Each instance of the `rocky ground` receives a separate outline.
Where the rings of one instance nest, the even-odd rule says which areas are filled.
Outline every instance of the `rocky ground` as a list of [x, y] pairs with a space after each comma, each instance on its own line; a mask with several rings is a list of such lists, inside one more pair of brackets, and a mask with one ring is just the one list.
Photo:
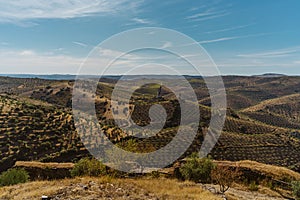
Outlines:
[[47, 196], [52, 200], [130, 200], [187, 200], [194, 199], [217, 200], [221, 200], [221, 197], [201, 188], [200, 186], [194, 183], [186, 182], [181, 182], [171, 179], [166, 179], [162, 178], [156, 179], [147, 178], [131, 179], [115, 179], [107, 177], [95, 178], [86, 177], [84, 178], [80, 178], [51, 181], [45, 181], [31, 182], [13, 186], [0, 188], [0, 200], [31, 200], [35, 199], [40, 200], [43, 196]]
[[140, 199], [142, 200], [147, 199], [152, 200], [156, 200], [160, 199], [160, 197], [143, 189], [137, 187], [129, 184], [127, 185], [115, 183], [98, 183], [91, 181], [87, 184], [83, 184], [79, 183], [75, 184], [71, 184], [70, 186], [65, 187], [61, 187], [57, 192], [57, 193], [51, 196], [51, 199], [56, 200], [91, 200], [98, 199], [109, 200], [113, 199], [132, 200], [136, 200]]

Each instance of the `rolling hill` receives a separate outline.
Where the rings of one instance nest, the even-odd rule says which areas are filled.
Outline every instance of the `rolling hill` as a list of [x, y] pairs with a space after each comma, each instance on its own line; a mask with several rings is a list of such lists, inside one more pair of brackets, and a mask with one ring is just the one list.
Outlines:
[[[250, 160], [287, 167], [300, 171], [299, 167], [300, 157], [298, 153], [300, 149], [299, 137], [300, 133], [299, 116], [300, 95], [298, 89], [300, 85], [300, 77], [281, 76], [277, 77], [252, 77], [227, 76], [223, 77], [226, 88], [228, 105], [227, 116], [222, 135], [211, 154], [214, 159], [235, 161], [242, 160]], [[77, 135], [72, 117], [71, 104], [72, 92], [74, 81], [70, 80], [47, 80], [32, 78], [18, 78], [0, 77], [1, 107], [0, 119], [1, 171], [10, 167], [18, 160], [29, 160], [66, 162], [77, 160], [81, 157], [89, 155]], [[180, 121], [180, 109], [176, 100], [169, 89], [164, 89], [163, 99], [156, 99], [158, 85], [145, 85], [134, 93], [131, 102], [132, 119], [138, 124], [147, 125], [150, 121], [148, 114], [150, 106], [159, 102], [167, 111], [167, 121], [163, 130], [153, 137], [142, 139], [135, 139], [140, 149], [148, 149], [152, 151], [161, 148], [170, 142], [175, 135]], [[116, 79], [105, 78], [99, 82], [95, 98], [97, 114], [105, 134], [115, 143], [123, 143], [132, 139], [131, 133], [121, 131], [115, 124], [112, 114], [110, 98]], [[187, 77], [190, 83], [197, 94], [201, 116], [200, 125], [197, 136], [191, 146], [183, 157], [199, 149], [210, 121], [210, 100], [205, 83], [201, 77]], [[87, 88], [81, 95], [91, 95]]]

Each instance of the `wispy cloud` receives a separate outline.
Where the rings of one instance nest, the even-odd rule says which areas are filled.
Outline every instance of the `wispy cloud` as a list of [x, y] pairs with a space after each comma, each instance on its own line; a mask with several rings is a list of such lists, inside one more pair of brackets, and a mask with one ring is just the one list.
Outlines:
[[283, 49], [279, 49], [275, 50], [261, 52], [257, 53], [249, 54], [241, 54], [237, 55], [238, 57], [251, 58], [268, 58], [285, 57], [290, 56], [295, 54], [296, 53], [300, 53], [300, 46], [295, 46], [297, 47], [292, 47]]
[[300, 60], [296, 60], [298, 61], [294, 61], [295, 64], [300, 64]]
[[220, 42], [232, 40], [245, 38], [256, 37], [264, 36], [272, 34], [273, 33], [260, 33], [256, 34], [244, 35], [239, 36], [235, 36], [223, 37], [209, 40], [205, 40], [188, 44], [183, 45], [183, 46], [187, 46], [197, 44], [204, 44]]
[[272, 33], [258, 33], [260, 34], [255, 34], [245, 35], [239, 36], [225, 37], [209, 40], [201, 41], [197, 43], [202, 44], [212, 43], [225, 41], [239, 39], [253, 37], [265, 36], [270, 34]]
[[[193, 22], [204, 21], [218, 18], [226, 16], [232, 13], [230, 12], [229, 7], [230, 9], [231, 5], [225, 5], [221, 8], [219, 7], [219, 3], [211, 1], [212, 2], [208, 2], [201, 7], [197, 8], [199, 9], [193, 9], [188, 11], [194, 13], [189, 15], [184, 18], [187, 20], [189, 21], [187, 22]], [[197, 11], [197, 13], [194, 12]]]
[[83, 47], [87, 47], [88, 45], [84, 43], [75, 41], [72, 42], [72, 43], [79, 46]]
[[164, 49], [170, 47], [172, 47], [172, 43], [168, 41], [164, 43], [161, 48]]
[[225, 32], [235, 30], [241, 29], [251, 26], [255, 25], [255, 23], [249, 23], [251, 24], [236, 26], [228, 28], [221, 29], [212, 31], [204, 32], [208, 34], [215, 33]]
[[10, 44], [7, 42], [1, 42], [0, 45], [4, 46], [8, 46]]
[[212, 17], [222, 15], [228, 12], [226, 10], [218, 11], [212, 11], [212, 9], [209, 9], [209, 10], [195, 14], [191, 15], [186, 17], [185, 19], [189, 19], [196, 20], [196, 21], [206, 17]]
[[81, 63], [84, 59], [70, 56], [61, 54], [54, 54], [51, 52], [38, 53], [29, 49], [24, 50], [0, 50], [0, 57], [1, 61], [0, 65], [0, 69], [2, 73], [43, 73], [47, 74], [64, 73], [73, 73], [75, 74], [79, 67]]
[[139, 4], [140, 1], [122, 0], [115, 1], [105, 0], [46, 0], [29, 0], [25, 1], [21, 0], [8, 1], [4, 0], [0, 0], [0, 22], [17, 22], [35, 19], [48, 19], [52, 18], [57, 19], [61, 19], [81, 17], [89, 16], [97, 14], [115, 14], [125, 10], [136, 8]]
[[60, 52], [65, 50], [65, 49], [61, 47], [59, 48], [54, 49], [55, 52]]
[[226, 37], [209, 40], [206, 40], [198, 42], [199, 44], [203, 44], [212, 43], [231, 40], [242, 38], [244, 36], [237, 36], [235, 37]]
[[[149, 67], [141, 68], [139, 73], [144, 74], [161, 74], [161, 66], [169, 66], [176, 71], [169, 71], [170, 74], [179, 72], [183, 74], [188, 73], [191, 69], [190, 65], [172, 54], [161, 54], [157, 52], [134, 52], [128, 54], [124, 54], [125, 52], [109, 49], [98, 48], [96, 53], [86, 60], [85, 57], [81, 57], [73, 56], [59, 52], [40, 52], [28, 49], [22, 50], [0, 50], [0, 71], [7, 74], [14, 73], [52, 74], [76, 74], [84, 60], [86, 63], [84, 70], [85, 74], [98, 74], [100, 69], [99, 68], [105, 69], [105, 74], [120, 74], [135, 73], [133, 69], [146, 65]], [[206, 68], [207, 64], [205, 60], [201, 61], [200, 65]], [[188, 54], [183, 56], [183, 58], [195, 56], [196, 55]], [[155, 68], [153, 68], [153, 63], [155, 63]], [[111, 63], [107, 69], [108, 63]]]
[[[300, 62], [299, 58], [300, 54], [300, 46], [293, 46], [288, 48], [260, 51], [254, 53], [248, 54], [243, 54], [235, 55], [230, 53], [218, 58], [214, 59], [215, 63], [220, 67], [221, 71], [227, 74], [231, 74], [235, 73], [239, 74], [249, 74], [247, 75], [256, 74], [260, 74], [270, 72], [282, 73], [294, 75], [299, 74], [299, 70], [298, 72]], [[234, 69], [234, 72], [231, 70]]]
[[240, 68], [244, 67], [246, 73], [248, 66], [250, 71], [251, 69], [249, 68], [255, 67], [257, 68], [268, 67], [272, 70], [273, 67], [278, 67], [282, 68], [289, 67], [299, 67], [299, 63], [297, 63], [297, 56], [289, 58], [282, 58], [276, 59], [275, 57], [264, 59], [260, 58], [246, 57], [239, 57], [232, 55], [227, 55], [226, 57], [214, 59], [215, 63], [220, 67], [235, 67]]
[[208, 16], [194, 19], [192, 20], [196, 22], [199, 21], [204, 21], [218, 18], [226, 16], [232, 13], [228, 12], [226, 12], [224, 13], [213, 15]]
[[131, 21], [135, 22], [134, 23], [146, 25], [151, 25], [155, 23], [147, 19], [139, 18], [133, 18]]
[[35, 54], [35, 52], [31, 50], [24, 50], [18, 53], [18, 54], [22, 56], [34, 56]]
[[187, 12], [191, 12], [199, 10], [207, 7], [207, 5], [199, 5], [201, 6], [196, 6], [189, 9]]

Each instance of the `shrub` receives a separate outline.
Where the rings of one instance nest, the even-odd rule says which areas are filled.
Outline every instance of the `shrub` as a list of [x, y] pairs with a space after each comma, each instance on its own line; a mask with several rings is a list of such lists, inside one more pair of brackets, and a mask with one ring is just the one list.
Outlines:
[[96, 176], [105, 175], [106, 173], [106, 167], [99, 161], [93, 158], [92, 159], [86, 158], [84, 158], [79, 161], [79, 162], [75, 164], [74, 168], [71, 171], [71, 175], [72, 177], [79, 176]]
[[190, 180], [196, 182], [201, 182], [206, 183], [210, 182], [211, 178], [211, 172], [214, 168], [215, 166], [210, 158], [201, 158], [203, 159], [198, 158], [198, 154], [192, 154], [191, 157], [189, 157], [186, 163], [180, 168], [180, 172], [185, 180]]
[[217, 167], [213, 169], [211, 174], [212, 180], [218, 184], [220, 188], [220, 192], [223, 194], [231, 187], [234, 182], [238, 179], [241, 174], [239, 167], [236, 167], [236, 169], [230, 169], [230, 167], [226, 166], [222, 166], [218, 165]]
[[13, 185], [21, 183], [24, 183], [28, 181], [29, 180], [29, 176], [27, 172], [23, 169], [11, 169], [7, 171], [2, 173], [0, 176], [0, 186], [6, 186]]
[[300, 181], [293, 181], [292, 184], [293, 194], [297, 200], [299, 200], [300, 198]]
[[266, 187], [268, 187], [272, 190], [274, 190], [276, 186], [277, 185], [273, 185], [275, 184], [271, 181], [268, 181], [266, 185], [268, 186]]
[[160, 177], [160, 173], [157, 171], [152, 171], [150, 175], [151, 175], [151, 177], [156, 179]]
[[252, 191], [258, 191], [259, 188], [255, 181], [252, 181], [249, 186], [249, 190]]

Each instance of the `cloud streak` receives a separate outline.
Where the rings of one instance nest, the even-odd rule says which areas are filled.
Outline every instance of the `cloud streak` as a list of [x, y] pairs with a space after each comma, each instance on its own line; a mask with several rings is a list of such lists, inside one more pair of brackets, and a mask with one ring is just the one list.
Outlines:
[[204, 44], [213, 43], [225, 41], [232, 40], [236, 39], [243, 38], [243, 36], [238, 36], [234, 37], [226, 37], [209, 40], [206, 40], [198, 42], [200, 44]]
[[251, 24], [237, 26], [228, 28], [220, 29], [219, 30], [204, 32], [208, 34], [214, 33], [229, 32], [227, 31], [237, 30], [249, 27], [250, 26], [255, 25], [255, 23], [249, 23]]
[[220, 42], [232, 40], [239, 39], [254, 37], [257, 37], [264, 36], [272, 34], [273, 33], [259, 33], [257, 34], [252, 34], [248, 35], [236, 36], [223, 37], [209, 40], [205, 40], [189, 44], [181, 45], [184, 46], [188, 46], [196, 44], [206, 44]]
[[195, 22], [204, 21], [218, 18], [226, 16], [232, 13], [228, 12], [229, 11], [222, 11], [220, 12], [207, 12], [201, 13], [186, 17], [185, 19]]
[[36, 19], [63, 19], [83, 17], [99, 14], [115, 14], [123, 11], [128, 10], [135, 8], [139, 5], [139, 1], [121, 0], [117, 1], [101, 0], [46, 0], [48, 1], [40, 0], [14, 0], [12, 1], [0, 0], [0, 22], [17, 22]]
[[237, 55], [238, 57], [251, 58], [268, 58], [285, 57], [290, 56], [296, 53], [300, 53], [300, 46], [295, 46], [297, 47], [292, 47], [283, 49], [279, 49], [270, 51], [266, 51], [257, 53], [249, 54], [241, 54]]
[[207, 11], [198, 13], [190, 16], [188, 16], [184, 19], [197, 19], [203, 17], [218, 15], [225, 12], [226, 11], [216, 11], [218, 12], [214, 11], [215, 12], [208, 10]]
[[72, 43], [79, 46], [83, 47], [87, 47], [88, 45], [84, 43], [75, 41], [72, 42]]
[[162, 49], [168, 48], [173, 46], [173, 44], [171, 42], [167, 41], [161, 46], [161, 50]]
[[139, 24], [150, 25], [155, 24], [153, 22], [147, 19], [139, 18], [134, 18], [131, 20], [135, 23]]
[[[188, 22], [197, 22], [209, 20], [218, 18], [226, 16], [231, 14], [231, 12], [229, 10], [230, 6], [231, 7], [233, 6], [229, 4], [228, 5], [224, 5], [220, 10], [219, 3], [220, 2], [213, 1], [209, 2], [209, 0], [206, 4], [201, 7], [189, 11], [194, 13], [189, 15], [184, 18], [186, 20], [188, 20]], [[197, 13], [195, 12], [193, 11], [197, 11]]]

